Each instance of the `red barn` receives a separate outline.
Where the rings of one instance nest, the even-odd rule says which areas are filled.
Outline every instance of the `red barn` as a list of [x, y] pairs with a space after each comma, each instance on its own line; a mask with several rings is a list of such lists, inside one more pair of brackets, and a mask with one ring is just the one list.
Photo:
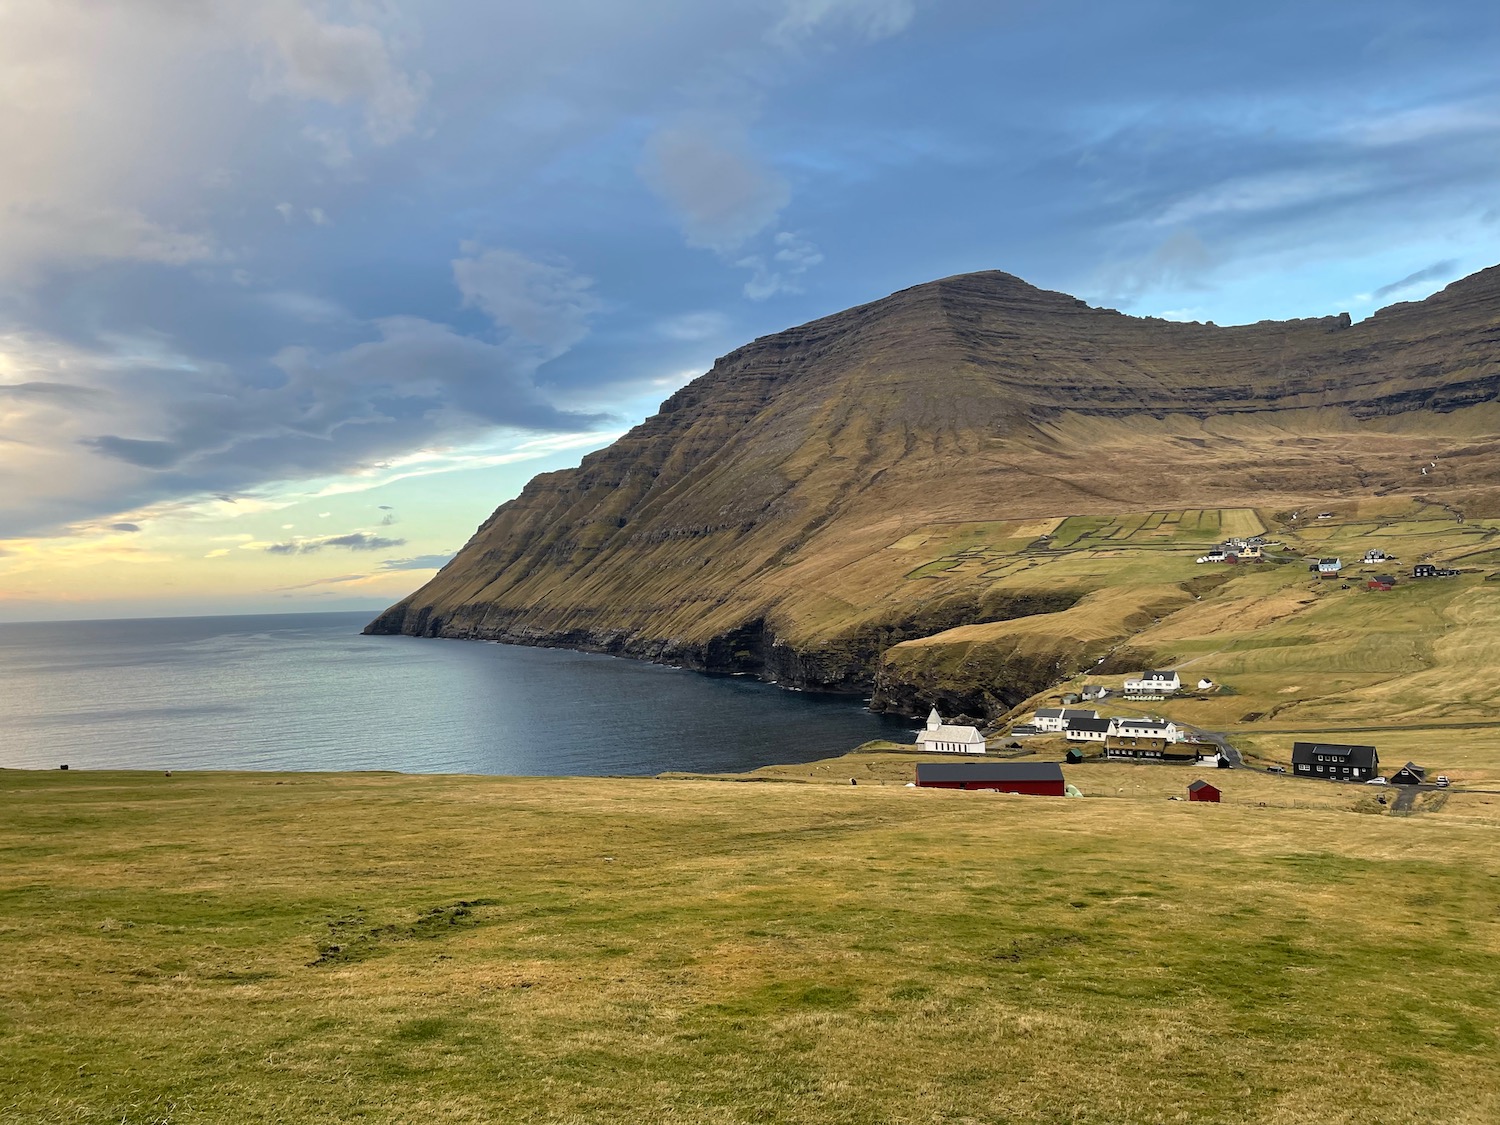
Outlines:
[[1206, 781], [1200, 779], [1195, 781], [1188, 786], [1188, 801], [1200, 802], [1221, 803], [1221, 793], [1219, 789]]
[[1023, 763], [923, 763], [916, 765], [916, 786], [973, 790], [991, 790], [1010, 793], [1059, 796], [1065, 796], [1065, 781], [1060, 765], [1055, 762]]

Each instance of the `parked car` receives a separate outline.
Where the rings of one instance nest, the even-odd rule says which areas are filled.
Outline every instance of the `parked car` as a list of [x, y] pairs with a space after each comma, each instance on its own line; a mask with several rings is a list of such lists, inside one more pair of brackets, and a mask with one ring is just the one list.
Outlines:
[[1450, 779], [1445, 775], [1439, 775], [1435, 780], [1434, 784], [1440, 788], [1447, 788], [1451, 783]]
[[1283, 774], [1287, 772], [1285, 766], [1276, 765], [1266, 766], [1266, 772], [1279, 773]]
[[1386, 777], [1381, 776], [1377, 776], [1366, 781], [1365, 784], [1383, 786], [1391, 784]]

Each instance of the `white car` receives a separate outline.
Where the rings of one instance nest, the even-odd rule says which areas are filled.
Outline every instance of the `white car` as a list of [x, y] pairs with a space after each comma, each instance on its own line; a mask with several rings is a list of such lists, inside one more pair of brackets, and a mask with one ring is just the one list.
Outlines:
[[1447, 788], [1451, 783], [1450, 779], [1445, 775], [1439, 775], [1435, 780], [1435, 785], [1440, 788]]
[[1372, 785], [1377, 785], [1384, 786], [1390, 784], [1387, 778], [1381, 776], [1377, 776], [1366, 781], [1365, 784]]

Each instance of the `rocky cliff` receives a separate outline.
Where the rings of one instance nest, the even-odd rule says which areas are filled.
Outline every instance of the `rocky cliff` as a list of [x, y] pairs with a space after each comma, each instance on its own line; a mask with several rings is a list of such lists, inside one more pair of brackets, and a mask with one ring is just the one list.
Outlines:
[[[609, 448], [586, 456], [578, 469], [540, 475], [488, 519], [454, 560], [422, 588], [372, 621], [367, 631], [567, 646], [761, 676], [793, 686], [868, 693], [882, 680], [879, 704], [917, 712], [944, 692], [942, 660], [911, 659], [910, 644], [952, 630], [985, 626], [991, 672], [963, 706], [994, 713], [1129, 636], [1130, 611], [1118, 614], [1119, 626], [1078, 643], [1068, 624], [1106, 582], [1088, 574], [1064, 581], [1019, 570], [922, 572], [923, 529], [1022, 521], [1080, 514], [1224, 505], [1277, 510], [1359, 496], [1410, 497], [1477, 510], [1499, 506], [1500, 267], [1477, 274], [1422, 302], [1395, 305], [1356, 325], [1347, 316], [1225, 327], [1128, 317], [993, 271], [944, 279], [756, 341], [726, 356]], [[1055, 635], [1056, 644], [1016, 648], [1006, 637]]]

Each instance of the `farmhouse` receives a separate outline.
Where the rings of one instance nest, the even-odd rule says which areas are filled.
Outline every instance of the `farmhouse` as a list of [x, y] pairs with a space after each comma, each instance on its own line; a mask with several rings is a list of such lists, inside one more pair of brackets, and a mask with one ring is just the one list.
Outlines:
[[1195, 781], [1188, 786], [1188, 801], [1193, 802], [1221, 803], [1221, 791], [1211, 784], [1200, 779]]
[[1108, 695], [1108, 689], [1102, 685], [1091, 685], [1083, 688], [1081, 694], [1084, 701], [1097, 699], [1101, 699]]
[[1374, 746], [1366, 745], [1331, 744], [1304, 742], [1294, 742], [1292, 753], [1293, 772], [1295, 776], [1334, 780], [1366, 781], [1378, 774], [1378, 755]]
[[1365, 564], [1375, 564], [1390, 560], [1392, 556], [1388, 556], [1382, 549], [1375, 548], [1367, 551], [1363, 557], [1362, 562]]
[[1065, 781], [1060, 765], [1055, 762], [1021, 763], [936, 763], [925, 762], [917, 764], [915, 783], [918, 787], [926, 787], [973, 790], [991, 790], [1010, 793], [1059, 796], [1065, 796]]
[[934, 707], [929, 715], [925, 729], [917, 734], [916, 746], [918, 750], [932, 752], [980, 754], [985, 753], [985, 739], [975, 727], [966, 725], [946, 725]]
[[1065, 731], [1071, 722], [1084, 719], [1098, 719], [1097, 710], [1074, 708], [1038, 708], [1032, 721], [1041, 730], [1055, 733]]
[[1320, 577], [1327, 578], [1336, 577], [1342, 570], [1342, 562], [1339, 557], [1318, 559], [1317, 570]]
[[1112, 720], [1100, 718], [1072, 720], [1066, 730], [1067, 741], [1080, 742], [1105, 742], [1112, 725]]
[[1391, 784], [1412, 785], [1419, 785], [1425, 783], [1425, 769], [1409, 761], [1405, 766], [1393, 773], [1390, 778]]
[[1376, 575], [1368, 581], [1367, 586], [1370, 590], [1385, 591], [1391, 590], [1396, 583], [1396, 579], [1390, 575]]
[[1181, 683], [1178, 673], [1173, 669], [1163, 671], [1146, 671], [1125, 680], [1123, 686], [1125, 694], [1165, 694], [1174, 692], [1180, 689]]
[[1105, 740], [1105, 756], [1108, 760], [1176, 763], [1195, 763], [1198, 758], [1196, 748], [1176, 744], [1160, 737], [1139, 737], [1112, 735]]
[[1412, 578], [1453, 577], [1460, 573], [1457, 569], [1437, 567], [1433, 564], [1417, 564], [1413, 566]]
[[1173, 722], [1167, 720], [1140, 718], [1117, 718], [1112, 720], [1112, 726], [1108, 734], [1122, 737], [1137, 738], [1159, 738], [1171, 742], [1180, 741], [1180, 731]]

